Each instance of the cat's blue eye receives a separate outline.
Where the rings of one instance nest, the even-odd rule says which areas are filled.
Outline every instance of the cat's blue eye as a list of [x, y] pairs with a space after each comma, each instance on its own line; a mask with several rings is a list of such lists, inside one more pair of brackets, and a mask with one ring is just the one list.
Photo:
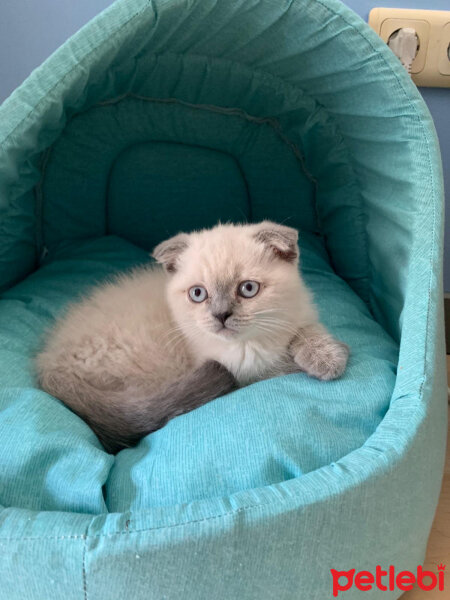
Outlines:
[[194, 302], [199, 303], [203, 302], [208, 296], [207, 290], [204, 287], [200, 286], [194, 286], [189, 289], [189, 295], [190, 299]]
[[238, 291], [239, 295], [245, 298], [251, 298], [257, 295], [259, 291], [260, 287], [259, 283], [255, 281], [245, 281], [238, 285]]

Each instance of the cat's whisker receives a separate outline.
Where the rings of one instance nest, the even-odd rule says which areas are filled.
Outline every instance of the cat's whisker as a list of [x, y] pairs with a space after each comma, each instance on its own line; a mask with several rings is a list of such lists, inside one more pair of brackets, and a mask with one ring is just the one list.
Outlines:
[[[179, 330], [174, 332], [170, 335], [166, 341], [165, 347], [169, 347], [172, 343], [173, 344], [179, 340], [186, 340], [186, 334], [188, 331], [184, 328], [180, 328]], [[193, 332], [194, 334], [195, 332], [195, 327], [192, 326], [189, 333]]]
[[180, 337], [174, 340], [169, 344], [166, 345], [165, 348], [166, 351], [173, 352], [177, 349], [184, 343], [186, 343], [186, 339], [185, 336], [180, 336]]
[[278, 327], [286, 329], [291, 329], [295, 331], [297, 331], [297, 329], [292, 325], [287, 322], [278, 321], [270, 320], [265, 320], [261, 319], [254, 322], [260, 322], [273, 325], [274, 327]]
[[180, 327], [176, 328], [174, 328], [166, 332], [165, 337], [167, 337], [169, 340], [172, 336], [176, 336], [175, 337], [181, 333], [183, 333], [183, 329]]
[[294, 336], [297, 333], [296, 330], [279, 326], [274, 326], [270, 324], [265, 324], [266, 327], [273, 333], [281, 333], [281, 332], [290, 334]]
[[[104, 287], [76, 309], [74, 321], [70, 316], [60, 322], [58, 335], [38, 358], [39, 377], [45, 390], [61, 398], [73, 411], [84, 415], [107, 448], [117, 450], [134, 444], [144, 435], [161, 427], [171, 418], [196, 407], [239, 385], [285, 372], [287, 355], [294, 360], [295, 344], [291, 345], [307, 315], [313, 313], [309, 295], [303, 291], [300, 274], [295, 263], [290, 266], [282, 261], [296, 251], [297, 233], [294, 229], [270, 223], [235, 228], [232, 224], [193, 235], [181, 234], [158, 245], [152, 254], [167, 271], [176, 271], [168, 279], [160, 268], [137, 269]], [[185, 261], [177, 260], [187, 245], [192, 252], [184, 254]], [[223, 329], [219, 323], [229, 310], [230, 315]], [[199, 297], [195, 287], [203, 289], [205, 296]], [[219, 369], [211, 361], [219, 362], [223, 367]], [[105, 311], [98, 319], [99, 308]], [[324, 376], [337, 376], [331, 371]], [[286, 243], [291, 251], [285, 253]], [[248, 303], [246, 298], [256, 298]]]
[[171, 343], [173, 341], [177, 340], [179, 337], [186, 338], [186, 334], [191, 331], [195, 332], [196, 328], [195, 324], [191, 323], [186, 324], [175, 327], [170, 330], [167, 335], [167, 343]]
[[259, 324], [255, 326], [256, 329], [263, 332], [267, 334], [273, 334], [274, 330], [270, 328], [264, 326], [260, 324]]
[[186, 323], [180, 327], [176, 335], [173, 336], [166, 346], [166, 348], [169, 347], [171, 351], [178, 347], [183, 341], [187, 343], [189, 338], [190, 341], [194, 341], [202, 336], [202, 332], [196, 323]]
[[269, 318], [260, 318], [255, 320], [255, 324], [259, 323], [264, 324], [269, 327], [273, 331], [280, 330], [280, 329], [291, 333], [296, 334], [298, 330], [291, 324], [285, 320]]
[[255, 315], [270, 313], [279, 312], [284, 313], [282, 312], [288, 310], [288, 307], [277, 307], [275, 308], [271, 308], [265, 309], [258, 311], [256, 311], [252, 314]]
[[183, 328], [178, 326], [170, 329], [162, 336], [162, 341], [169, 341], [173, 338], [177, 338], [179, 334], [183, 335], [184, 334], [184, 330]]

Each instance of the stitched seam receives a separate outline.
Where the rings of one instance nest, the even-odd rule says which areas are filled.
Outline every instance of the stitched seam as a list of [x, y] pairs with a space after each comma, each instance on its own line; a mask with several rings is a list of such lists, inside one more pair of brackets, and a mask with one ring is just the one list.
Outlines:
[[[38, 263], [41, 264], [45, 257], [48, 250], [45, 244], [44, 227], [44, 198], [42, 190], [45, 177], [53, 145], [45, 151], [45, 156], [42, 161], [42, 169], [40, 181], [36, 187], [36, 200], [37, 204], [36, 213], [36, 242], [38, 250]], [[200, 105], [189, 104], [177, 99], [158, 99], [142, 97], [132, 94], [125, 94], [113, 100], [103, 102], [93, 106], [92, 108], [118, 102], [128, 98], [143, 100], [156, 103], [162, 103], [169, 102], [185, 104], [193, 108], [199, 108], [205, 110], [209, 109]], [[244, 183], [245, 187], [248, 213], [250, 222], [252, 219], [252, 206], [250, 201], [251, 197], [247, 178], [238, 157], [226, 151], [213, 148], [214, 151], [224, 154], [232, 158], [236, 165]], [[122, 149], [114, 159], [110, 166], [107, 178], [107, 192], [106, 196], [108, 196], [112, 171], [120, 155], [137, 144], [133, 143]], [[105, 199], [105, 234], [108, 234], [108, 208], [107, 197]], [[200, 148], [211, 149], [210, 147], [198, 144], [190, 144], [188, 145]], [[249, 122], [258, 121], [258, 118], [248, 115]], [[211, 107], [211, 112], [221, 112], [220, 110], [212, 111], [213, 108], [222, 108], [220, 107]], [[261, 124], [267, 124], [265, 119], [261, 119]], [[157, 144], [160, 140], [152, 140]], [[247, 216], [243, 213], [245, 219], [247, 220]], [[170, 143], [179, 143], [177, 142], [167, 142]]]
[[[113, 99], [105, 100], [93, 106], [104, 106], [117, 103], [123, 99], [129, 97], [147, 101], [166, 103], [178, 103], [196, 109], [208, 110], [222, 114], [227, 114], [240, 117], [250, 121], [269, 125], [283, 142], [290, 148], [299, 163], [306, 177], [312, 182], [315, 192], [313, 196], [313, 206], [319, 231], [323, 230], [321, 223], [321, 211], [319, 207], [318, 181], [306, 166], [304, 153], [283, 131], [278, 119], [271, 117], [255, 117], [238, 108], [219, 107], [212, 105], [194, 104], [175, 98], [164, 99], [147, 97], [131, 93], [125, 93]], [[243, 66], [257, 75], [276, 81], [280, 81], [285, 85], [300, 93], [305, 97], [310, 99], [318, 107], [322, 110], [327, 117], [326, 125], [332, 129], [335, 137], [342, 145], [345, 150], [350, 173], [349, 182], [353, 184], [358, 193], [356, 197], [359, 201], [356, 210], [364, 212], [363, 205], [359, 191], [358, 180], [354, 171], [350, 153], [341, 132], [334, 119], [330, 118], [328, 111], [320, 103], [301, 88], [287, 81], [261, 69], [251, 69], [245, 63], [241, 63], [227, 59], [221, 59], [204, 54], [189, 53], [188, 57], [211, 60], [221, 60], [227, 63]], [[366, 273], [370, 272], [368, 252], [367, 235], [362, 219], [362, 215], [358, 215], [358, 221], [361, 225], [358, 237], [364, 258], [365, 268]], [[363, 283], [363, 298], [370, 300], [370, 289], [367, 275], [356, 278]], [[185, 56], [170, 51], [163, 54], [154, 54], [151, 56]], [[132, 20], [131, 18], [121, 29]]]
[[[388, 62], [373, 45], [371, 41], [358, 29], [342, 15], [333, 10], [327, 6], [320, 0], [316, 0], [327, 12], [336, 16], [348, 25], [361, 37], [366, 41], [383, 61], [394, 75], [401, 89], [404, 93], [421, 124], [424, 135], [425, 131], [420, 116], [414, 108], [406, 92], [397, 75]], [[33, 112], [39, 108], [39, 107], [46, 98], [42, 98], [40, 102], [28, 113], [6, 138], [2, 141], [2, 145], [6, 143], [18, 127], [28, 119]], [[141, 11], [136, 13], [117, 30], [114, 32], [114, 36], [121, 31], [132, 21], [139, 16], [146, 12], [149, 8], [145, 8]], [[48, 93], [53, 92], [82, 62], [72, 67], [70, 71], [50, 89]], [[83, 63], [93, 53], [105, 43], [103, 39], [99, 44], [83, 57]], [[367, 243], [365, 239], [365, 259], [368, 260]], [[428, 150], [428, 160], [430, 161], [428, 140], [425, 135]], [[434, 251], [434, 239], [432, 247]], [[427, 319], [427, 330], [428, 328], [428, 317]], [[207, 59], [212, 57], [205, 56]], [[265, 73], [263, 70], [259, 72]], [[435, 210], [434, 212], [434, 220], [435, 218]], [[363, 208], [361, 203], [361, 210]], [[431, 281], [429, 289], [431, 288]]]
[[[436, 235], [435, 237], [436, 225], [436, 208], [434, 200], [432, 203], [433, 207], [432, 241], [429, 258], [430, 268], [430, 272], [428, 288], [428, 296], [425, 338], [424, 351], [424, 368], [421, 385], [419, 389], [419, 395], [422, 396], [424, 386], [426, 378], [426, 360], [429, 342], [429, 327], [431, 303], [432, 277], [432, 271], [433, 257], [435, 250], [435, 243]], [[432, 175], [430, 179], [433, 201], [435, 197], [434, 179]], [[430, 170], [431, 168], [431, 159], [429, 151], [429, 146], [428, 137], [426, 135], [425, 139], [427, 147]], [[419, 116], [419, 118], [423, 128], [423, 124]]]
[[[318, 180], [311, 172], [306, 165], [305, 154], [298, 145], [290, 139], [284, 132], [279, 121], [276, 117], [258, 117], [251, 115], [241, 108], [192, 103], [176, 98], [160, 98], [143, 96], [130, 92], [98, 103], [94, 106], [103, 106], [115, 104], [129, 97], [145, 101], [151, 101], [157, 103], [175, 103], [195, 109], [202, 110], [239, 117], [251, 122], [268, 125], [292, 152], [299, 163], [304, 174], [313, 185], [315, 191], [313, 201], [313, 206], [319, 230], [322, 230], [321, 221], [322, 221], [318, 198]], [[275, 82], [280, 81], [284, 85], [294, 90], [312, 101], [327, 117], [326, 126], [332, 129], [334, 136], [345, 150], [346, 155], [349, 159], [348, 163], [350, 174], [349, 181], [357, 191], [358, 204], [357, 209], [364, 211], [356, 175], [351, 162], [351, 156], [342, 134], [334, 119], [330, 118], [328, 111], [314, 98], [308, 94], [301, 88], [281, 78], [260, 69], [250, 69], [246, 64], [203, 54], [189, 53], [188, 57], [219, 61], [246, 68], [257, 75]], [[360, 234], [361, 245], [363, 250], [367, 267], [368, 254], [365, 227], [362, 227]], [[153, 54], [154, 57], [172, 56], [183, 59], [184, 55], [169, 51], [162, 54]], [[360, 276], [360, 280], [366, 278]]]
[[[252, 220], [252, 209], [250, 191], [246, 175], [243, 169], [238, 157], [227, 151], [199, 144], [186, 144], [182, 142], [167, 142], [163, 140], [148, 140], [153, 143], [163, 143], [199, 148], [213, 151], [226, 156], [232, 159], [242, 179], [245, 189], [248, 218], [242, 210], [241, 211], [246, 222]], [[136, 143], [131, 143], [119, 151], [114, 158], [108, 169], [108, 174], [106, 180], [105, 208], [105, 234], [109, 236], [109, 207], [108, 200], [111, 184], [111, 179], [113, 171], [119, 159], [126, 152], [130, 149], [149, 142], [138, 142]], [[129, 95], [125, 95], [122, 99], [125, 99]], [[154, 101], [149, 98], [148, 100]], [[147, 100], [144, 98], [139, 98], [142, 99]], [[94, 108], [99, 105], [95, 105]]]
[[[104, 45], [107, 40], [105, 37], [99, 44], [82, 57], [81, 61], [76, 63], [68, 72], [51, 87], [41, 99], [14, 128], [1, 142], [0, 146], [4, 147], [9, 140], [20, 126], [28, 120], [31, 115], [40, 108], [40, 107], [47, 99], [50, 94], [61, 84], [94, 53], [101, 47]], [[148, 6], [141, 11], [134, 14], [116, 30], [113, 33], [114, 37], [116, 35], [129, 25], [133, 20], [140, 16], [148, 10]]]
[[84, 600], [88, 600], [87, 584], [86, 565], [87, 540], [87, 533], [89, 528], [89, 524], [86, 529], [86, 533], [82, 536], [84, 539], [83, 551], [82, 564], [82, 577], [84, 597]]
[[[306, 165], [305, 154], [299, 146], [285, 134], [278, 119], [274, 117], [257, 117], [248, 113], [243, 109], [235, 107], [227, 107], [205, 104], [195, 104], [174, 97], [162, 98], [139, 95], [131, 92], [127, 92], [116, 97], [97, 103], [94, 107], [115, 105], [128, 98], [149, 102], [164, 104], [176, 104], [196, 110], [202, 110], [224, 115], [235, 116], [254, 123], [269, 126], [283, 143], [288, 147], [299, 163], [304, 174], [313, 185], [314, 191], [312, 203], [318, 230], [323, 235], [322, 219], [319, 200], [318, 181]], [[292, 87], [313, 101], [327, 117], [326, 125], [332, 128], [335, 137], [345, 150], [345, 154], [348, 159], [349, 179], [345, 185], [354, 189], [358, 203], [355, 209], [358, 226], [358, 241], [364, 257], [364, 275], [351, 279], [362, 283], [362, 290], [358, 285], [358, 290], [373, 312], [369, 283], [371, 270], [369, 260], [367, 236], [365, 221], [366, 214], [364, 210], [359, 189], [358, 178], [355, 173], [349, 151], [343, 135], [335, 121], [330, 118], [327, 110], [313, 98], [306, 94], [303, 89], [293, 86], [281, 79], [284, 85]], [[277, 77], [260, 70], [253, 70], [252, 72], [275, 80]], [[202, 59], [211, 59], [210, 56], [190, 53], [189, 56]], [[166, 51], [163, 56], [168, 56], [182, 57], [182, 55]], [[330, 262], [333, 264], [332, 255], [328, 251]], [[324, 237], [325, 246], [328, 250], [328, 245]], [[152, 56], [161, 56], [156, 54]]]
[[[300, 147], [285, 134], [278, 119], [274, 117], [256, 117], [239, 108], [230, 108], [213, 105], [190, 103], [177, 98], [161, 98], [144, 96], [130, 92], [98, 103], [91, 108], [95, 108], [117, 104], [124, 100], [133, 99], [158, 104], [176, 104], [196, 110], [213, 112], [219, 114], [239, 117], [251, 123], [256, 123], [260, 125], [268, 125], [282, 142], [289, 148], [299, 164], [304, 174], [313, 185], [315, 191], [312, 202], [317, 224], [319, 231], [323, 232], [321, 213], [318, 200], [318, 179], [309, 171], [305, 161], [305, 156]], [[368, 260], [367, 241], [361, 215], [357, 215], [360, 228], [359, 238], [365, 259], [366, 267], [364, 271], [368, 273]], [[346, 186], [350, 185], [357, 190], [358, 204], [356, 210], [363, 210], [355, 173], [351, 163], [349, 163], [350, 176]], [[350, 159], [350, 154], [340, 131], [334, 122], [328, 120], [327, 125], [333, 129], [337, 139], [344, 147], [346, 154]], [[368, 282], [368, 275], [357, 277], [357, 281]], [[223, 151], [234, 158], [243, 174], [238, 157]], [[190, 54], [190, 56], [201, 58], [211, 58], [207, 56]], [[327, 111], [320, 105], [316, 103], [324, 113], [328, 115]], [[366, 299], [370, 296], [367, 289], [364, 289]], [[268, 75], [261, 71], [253, 71], [264, 75]], [[180, 56], [173, 53], [165, 53], [174, 56]], [[248, 191], [247, 181], [244, 176], [245, 183]], [[43, 207], [39, 213], [43, 215]], [[44, 165], [45, 170], [47, 166], [48, 161]], [[300, 91], [306, 96], [302, 90], [294, 88]], [[72, 118], [76, 119], [78, 114]], [[46, 176], [44, 171], [42, 177]]]
[[[428, 170], [430, 174], [429, 178], [431, 185], [432, 198], [435, 199], [435, 185], [431, 162], [429, 139], [421, 116], [412, 102], [396, 71], [391, 66], [384, 55], [375, 47], [369, 38], [365, 35], [350, 21], [343, 15], [333, 10], [321, 0], [314, 0], [319, 4], [329, 13], [334, 15], [344, 22], [366, 42], [383, 62], [394, 76], [400, 89], [403, 93], [412, 111], [415, 115], [420, 125], [427, 147], [427, 154]], [[428, 286], [428, 300], [426, 323], [425, 350], [424, 358], [426, 358], [429, 334], [430, 305], [432, 284], [432, 273], [431, 271]], [[436, 209], [435, 202], [432, 202], [433, 222], [432, 228], [433, 238], [430, 251], [430, 265], [432, 265], [432, 258], [434, 254], [435, 246], [436, 216]], [[147, 11], [147, 7], [145, 9], [135, 14], [118, 29], [115, 34], [119, 32], [129, 24], [133, 19]], [[76, 65], [59, 81], [55, 85], [49, 92], [50, 93], [79, 65]], [[106, 42], [104, 40], [82, 58], [85, 60], [102, 45]], [[21, 122], [22, 124], [39, 106], [44, 101], [44, 97], [39, 104], [35, 106]], [[419, 393], [422, 394], [422, 390], [425, 379], [425, 368], [424, 370], [422, 383], [419, 389]], [[20, 124], [12, 131], [2, 143], [6, 142]], [[216, 57], [204, 56], [206, 58], [212, 59]], [[190, 56], [199, 56], [201, 55], [190, 54]], [[267, 74], [263, 71], [254, 71], [263, 73]], [[337, 131], [339, 131], [335, 123]]]
[[[0, 542], [15, 542], [32, 541], [53, 540], [57, 541], [66, 540], [74, 540], [85, 539], [87, 544], [87, 539], [104, 538], [127, 534], [149, 532], [186, 526], [193, 524], [219, 519], [229, 516], [233, 516], [241, 512], [246, 512], [264, 507], [269, 507], [275, 504], [283, 504], [292, 499], [297, 500], [301, 494], [293, 494], [289, 497], [278, 497], [268, 501], [251, 505], [243, 506], [237, 509], [213, 515], [199, 519], [189, 520], [172, 524], [132, 530], [128, 529], [107, 533], [98, 533], [91, 535], [86, 534], [62, 536], [15, 537], [4, 538], [0, 538]], [[414, 402], [414, 408], [423, 411], [423, 404], [420, 402]], [[394, 465], [385, 463], [384, 466], [389, 472], [393, 470]], [[88, 531], [96, 516], [95, 514], [91, 519], [86, 531]], [[152, 510], [142, 510], [139, 514], [150, 514]], [[398, 460], [399, 455], [397, 450], [394, 451]], [[364, 446], [371, 441], [369, 437]], [[301, 510], [301, 506], [296, 508]], [[383, 474], [387, 474], [385, 470]], [[357, 486], [352, 485], [352, 488]]]
[[35, 212], [36, 218], [36, 223], [35, 240], [37, 251], [37, 259], [39, 265], [43, 256], [43, 250], [45, 246], [44, 241], [44, 226], [43, 222], [44, 218], [44, 200], [43, 187], [45, 175], [52, 150], [52, 146], [45, 150], [43, 154], [40, 168], [41, 172], [40, 180], [35, 187], [36, 208]]
[[[312, 204], [316, 219], [318, 228], [320, 229], [320, 214], [318, 209], [317, 194], [317, 180], [307, 168], [304, 154], [298, 146], [284, 134], [283, 130], [278, 120], [273, 117], [258, 117], [251, 115], [241, 108], [230, 108], [216, 105], [198, 104], [191, 103], [174, 97], [164, 98], [150, 97], [132, 93], [126, 93], [117, 97], [99, 103], [93, 107], [105, 106], [117, 104], [129, 98], [156, 104], [177, 104], [192, 109], [224, 115], [238, 117], [250, 123], [254, 123], [271, 127], [275, 134], [292, 152], [300, 165], [300, 167], [307, 179], [313, 184], [315, 192]], [[250, 190], [246, 176], [239, 159], [236, 155], [223, 150], [219, 150], [213, 149], [233, 158], [238, 167], [246, 188], [249, 215], [250, 222], [252, 218], [252, 208]], [[211, 149], [209, 146], [196, 145], [194, 146]]]
[[[350, 174], [348, 185], [354, 186], [357, 192], [356, 196], [358, 203], [356, 209], [362, 213], [357, 216], [360, 227], [358, 237], [364, 258], [364, 271], [369, 274], [355, 278], [365, 284], [362, 290], [364, 300], [368, 302], [370, 308], [373, 312], [373, 304], [370, 289], [370, 282], [372, 278], [372, 270], [369, 258], [366, 224], [367, 219], [360, 191], [359, 179], [356, 175], [353, 165], [352, 155], [349, 150], [345, 139], [335, 119], [331, 117], [326, 107], [319, 103], [317, 99], [309, 94], [302, 88], [276, 75], [261, 69], [254, 69], [244, 63], [205, 54], [191, 53], [187, 56], [194, 58], [220, 61], [228, 64], [242, 66], [257, 75], [273, 82], [279, 82], [312, 101], [314, 105], [320, 108], [327, 118], [325, 125], [333, 130], [334, 136], [344, 149]], [[321, 212], [319, 208], [318, 193], [318, 181], [309, 171], [306, 166], [304, 155], [295, 143], [285, 135], [277, 119], [270, 117], [253, 117], [241, 109], [221, 107], [216, 107], [217, 112], [237, 111], [243, 113], [244, 118], [267, 121], [279, 136], [291, 149], [296, 157], [300, 161], [303, 172], [314, 185], [315, 192], [313, 200], [316, 218], [319, 229], [322, 233], [321, 220]], [[154, 57], [169, 56], [184, 58], [183, 54], [167, 51], [162, 54], [153, 54]], [[195, 105], [179, 100], [177, 101], [188, 106], [210, 109], [215, 108], [208, 105]], [[115, 102], [127, 96], [127, 93], [116, 98]], [[353, 25], [349, 25], [354, 29]]]
[[147, 97], [132, 93], [127, 93], [116, 98], [99, 103], [94, 106], [104, 106], [118, 103], [123, 100], [129, 98], [155, 103], [168, 104], [179, 104], [197, 110], [202, 110], [227, 115], [239, 117], [250, 122], [269, 125], [282, 140], [286, 145], [290, 147], [300, 163], [305, 175], [312, 183], [317, 184], [317, 180], [310, 171], [306, 167], [304, 155], [297, 145], [285, 135], [278, 120], [274, 117], [258, 117], [251, 115], [244, 110], [239, 108], [229, 108], [215, 105], [199, 104], [190, 103], [174, 97], [167, 98]]
[[29, 537], [20, 537], [16, 538], [14, 537], [4, 538], [0, 538], [0, 542], [21, 541], [36, 541], [46, 539], [55, 539], [59, 540], [68, 539], [85, 539], [87, 535], [83, 534], [78, 535], [60, 536]]
[[[158, 104], [177, 104], [191, 109], [238, 117], [248, 122], [271, 127], [275, 134], [292, 152], [305, 176], [313, 184], [315, 192], [312, 203], [317, 223], [317, 227], [321, 232], [321, 215], [318, 207], [317, 180], [307, 168], [304, 154], [298, 145], [285, 134], [278, 120], [273, 117], [256, 117], [239, 108], [230, 108], [212, 105], [190, 103], [177, 98], [163, 98], [149, 97], [131, 93], [126, 93], [116, 97], [100, 102], [92, 106], [89, 110], [105, 106], [114, 105], [128, 99], [133, 99]], [[43, 183], [48, 165], [51, 152], [53, 145], [46, 150], [47, 157], [43, 160], [41, 179], [38, 186], [37, 198], [40, 204], [38, 212], [40, 218], [37, 222], [37, 232], [36, 236], [40, 243], [41, 250], [45, 247], [43, 219], [44, 211], [44, 198], [42, 192]], [[238, 157], [226, 151], [213, 149], [233, 158], [237, 165], [244, 181], [246, 189], [250, 220], [252, 212], [248, 182]], [[126, 148], [124, 148], [115, 158], [110, 168], [107, 180], [109, 185], [111, 173], [117, 159]], [[108, 208], [105, 201], [105, 218], [106, 234], [108, 225], [107, 214]], [[354, 174], [352, 170], [351, 184], [355, 186]], [[41, 251], [38, 256], [40, 263], [43, 256]], [[340, 141], [343, 141], [340, 133], [336, 130]], [[71, 122], [84, 112], [72, 117]], [[202, 148], [210, 148], [207, 146], [195, 145]], [[357, 279], [365, 281], [366, 277], [361, 277]], [[363, 244], [365, 250], [365, 239]], [[203, 58], [201, 55], [194, 55]], [[131, 144], [128, 148], [135, 144]]]
[[432, 235], [432, 240], [429, 257], [430, 271], [428, 286], [428, 297], [425, 332], [424, 357], [423, 362], [424, 366], [422, 377], [422, 381], [418, 391], [420, 397], [422, 397], [424, 384], [426, 379], [426, 361], [429, 342], [429, 329], [431, 304], [432, 272], [433, 256], [435, 251], [436, 212], [435, 191], [435, 184], [431, 160], [430, 148], [428, 135], [421, 116], [414, 105], [397, 73], [389, 63], [383, 54], [379, 52], [368, 38], [348, 20], [342, 15], [334, 11], [327, 6], [320, 0], [314, 0], [318, 3], [330, 13], [336, 15], [348, 25], [368, 43], [372, 49], [380, 58], [392, 73], [397, 81], [399, 88], [403, 93], [412, 111], [415, 115], [419, 123], [426, 143], [427, 151], [427, 160], [430, 184], [432, 196], [432, 212], [433, 216]]
[[[370, 40], [349, 21], [339, 14], [328, 7], [319, 0], [315, 0], [320, 4], [330, 13], [340, 18], [364, 39], [384, 62], [396, 79], [401, 91], [403, 92], [421, 127], [427, 148], [427, 160], [430, 174], [429, 178], [431, 186], [432, 195], [432, 199], [435, 199], [435, 185], [433, 172], [431, 166], [431, 158], [429, 140], [422, 118], [413, 104], [397, 74], [384, 56], [375, 48]], [[127, 533], [135, 533], [177, 527], [219, 518], [255, 508], [274, 504], [275, 500], [273, 501], [251, 506], [243, 507], [237, 510], [209, 517], [202, 519], [147, 529], [115, 532], [108, 534], [98, 534], [88, 537], [101, 537], [110, 536]], [[428, 289], [428, 301], [425, 332], [425, 340], [424, 369], [422, 378], [422, 382], [419, 389], [419, 396], [422, 397], [423, 391], [423, 387], [426, 377], [426, 360], [429, 337], [429, 329], [432, 281], [432, 269], [430, 273]], [[26, 538], [0, 538], [0, 541], [18, 541], [52, 539], [57, 540], [87, 538], [88, 536], [79, 536], [46, 537]], [[430, 251], [430, 264], [431, 266], [435, 248], [436, 205], [432, 201], [433, 220], [433, 224], [432, 228], [433, 238]], [[285, 499], [279, 498], [276, 500], [277, 504]]]
[[241, 512], [245, 512], [263, 507], [270, 506], [276, 503], [285, 502], [286, 498], [278, 498], [271, 501], [242, 507], [234, 510], [202, 518], [173, 524], [147, 528], [131, 530], [124, 530], [107, 533], [100, 533], [89, 535], [87, 534], [71, 536], [58, 536], [36, 537], [12, 538], [0, 538], [0, 541], [5, 541], [9, 542], [14, 541], [20, 542], [25, 541], [54, 540], [73, 539], [90, 539], [135, 533], [158, 531], [158, 530], [175, 528], [222, 518], [228, 516], [236, 515]]

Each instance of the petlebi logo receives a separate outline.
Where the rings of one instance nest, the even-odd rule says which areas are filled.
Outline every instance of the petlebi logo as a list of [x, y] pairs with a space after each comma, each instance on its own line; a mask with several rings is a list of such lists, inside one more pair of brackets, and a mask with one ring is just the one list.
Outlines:
[[355, 568], [347, 571], [338, 571], [334, 569], [330, 570], [332, 577], [332, 587], [333, 597], [341, 597], [345, 600], [345, 592], [349, 590], [353, 587], [361, 591], [369, 591], [375, 588], [381, 591], [392, 591], [396, 590], [407, 591], [412, 590], [415, 584], [422, 590], [427, 591], [435, 590], [444, 591], [444, 587], [445, 583], [444, 578], [446, 565], [442, 564], [437, 566], [438, 572], [437, 574], [431, 571], [425, 570], [419, 565], [415, 572], [409, 571], [404, 571], [396, 572], [395, 566], [390, 566], [385, 570], [379, 565], [376, 566], [375, 572], [365, 571], [356, 572]]

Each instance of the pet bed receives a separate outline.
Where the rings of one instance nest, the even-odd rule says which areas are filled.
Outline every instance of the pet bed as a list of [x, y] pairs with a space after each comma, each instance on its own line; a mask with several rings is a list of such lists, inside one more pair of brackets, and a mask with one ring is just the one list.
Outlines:
[[[374, 571], [377, 565], [413, 570], [422, 562], [441, 483], [446, 429], [446, 397], [441, 296], [443, 194], [439, 150], [431, 118], [416, 89], [393, 54], [357, 16], [336, 0], [248, 1], [119, 0], [68, 41], [0, 107], [0, 582], [0, 598], [132, 599], [318, 599], [332, 597], [331, 569]], [[299, 228], [302, 273], [313, 292], [324, 323], [353, 350], [348, 369], [340, 381], [319, 382], [300, 373], [256, 383], [181, 416], [115, 457], [106, 453], [89, 427], [55, 398], [37, 389], [32, 360], [52, 319], [85, 290], [113, 274], [150, 261], [148, 250], [171, 235], [224, 221], [259, 221], [266, 217]], [[352, 587], [345, 597], [358, 598], [362, 593]], [[399, 598], [401, 590], [390, 590], [385, 598]]]

